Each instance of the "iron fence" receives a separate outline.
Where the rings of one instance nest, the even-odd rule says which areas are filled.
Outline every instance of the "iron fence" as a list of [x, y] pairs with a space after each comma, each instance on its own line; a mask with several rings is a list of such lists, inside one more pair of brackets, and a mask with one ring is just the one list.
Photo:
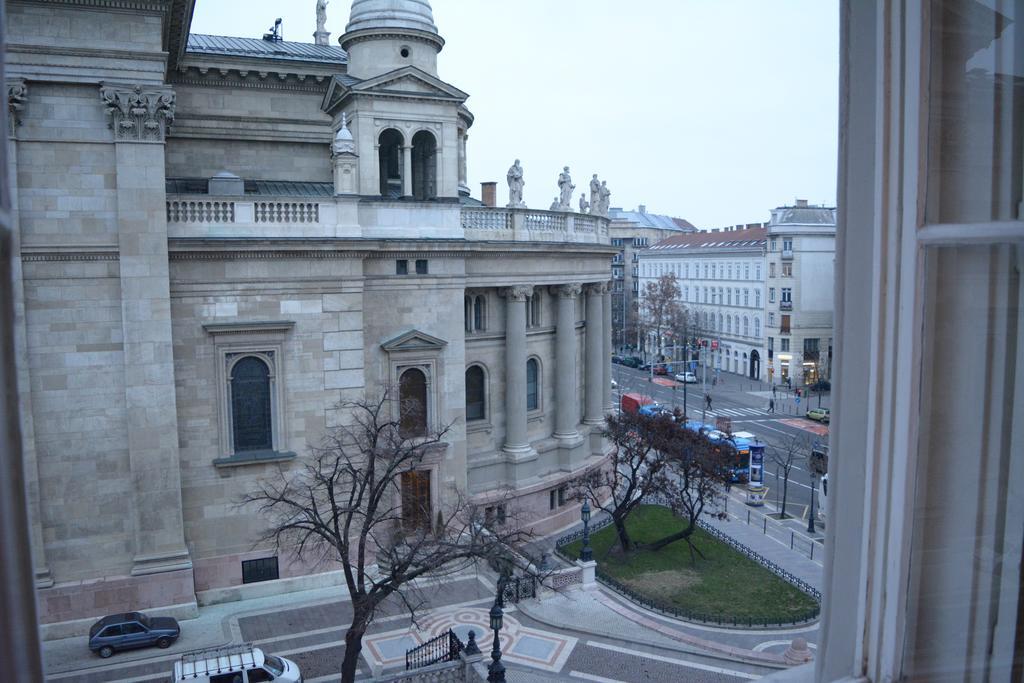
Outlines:
[[500, 581], [501, 587], [501, 594], [502, 604], [515, 604], [522, 600], [536, 597], [538, 578], [531, 574], [524, 574], [523, 576], [505, 579], [504, 581]]
[[455, 661], [465, 647], [455, 633], [450, 628], [448, 631], [416, 647], [406, 650], [406, 670], [410, 670], [429, 666], [443, 662]]

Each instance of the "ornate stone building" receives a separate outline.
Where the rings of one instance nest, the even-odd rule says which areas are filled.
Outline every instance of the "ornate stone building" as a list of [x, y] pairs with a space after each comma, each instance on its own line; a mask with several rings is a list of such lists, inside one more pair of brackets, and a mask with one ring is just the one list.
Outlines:
[[452, 423], [445, 450], [422, 472], [411, 473], [406, 492], [436, 510], [458, 490], [483, 503], [505, 499], [531, 516], [538, 531], [552, 531], [575, 520], [579, 512], [558, 493], [568, 479], [604, 458], [599, 425], [610, 402], [609, 220], [595, 216], [479, 206], [466, 190], [467, 94], [439, 78], [435, 58], [444, 45], [426, 0], [355, 0], [340, 46], [189, 34], [194, 0], [18, 0], [8, 3], [8, 84], [14, 181], [16, 337], [20, 402], [41, 620], [60, 623], [127, 609], [166, 607], [185, 615], [198, 603], [335, 582], [338, 578], [252, 547], [261, 519], [233, 505], [255, 480], [302, 464], [308, 446], [341, 419], [337, 404], [394, 386], [427, 408], [416, 430]]

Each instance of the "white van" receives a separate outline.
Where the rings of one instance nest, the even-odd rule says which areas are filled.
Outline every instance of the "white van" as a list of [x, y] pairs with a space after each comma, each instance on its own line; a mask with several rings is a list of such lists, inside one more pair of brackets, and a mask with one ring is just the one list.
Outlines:
[[297, 664], [287, 659], [266, 654], [260, 649], [248, 644], [242, 644], [207, 649], [183, 654], [174, 666], [173, 681], [177, 683], [184, 682], [207, 683], [260, 683], [272, 681], [283, 683], [302, 683], [302, 677]]

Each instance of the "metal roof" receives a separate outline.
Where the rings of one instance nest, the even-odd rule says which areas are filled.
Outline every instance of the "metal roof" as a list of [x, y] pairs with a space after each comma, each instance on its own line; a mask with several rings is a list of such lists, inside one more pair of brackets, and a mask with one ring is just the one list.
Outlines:
[[692, 231], [693, 226], [683, 219], [676, 219], [669, 216], [638, 211], [627, 210], [617, 207], [611, 207], [608, 214], [611, 219], [631, 222], [642, 226], [683, 232]]
[[[334, 183], [324, 182], [274, 181], [270, 180], [244, 180], [244, 190], [246, 196], [316, 197], [334, 197]], [[184, 195], [191, 194], [208, 194], [208, 179], [202, 178], [166, 178], [166, 194]]]
[[836, 212], [834, 208], [815, 206], [780, 207], [773, 212], [771, 225], [793, 224], [802, 225], [817, 225], [836, 226]]
[[338, 46], [325, 46], [308, 43], [263, 40], [258, 38], [248, 38], [200, 34], [192, 33], [188, 38], [186, 53], [254, 57], [258, 58], [343, 64], [347, 62], [347, 53]]

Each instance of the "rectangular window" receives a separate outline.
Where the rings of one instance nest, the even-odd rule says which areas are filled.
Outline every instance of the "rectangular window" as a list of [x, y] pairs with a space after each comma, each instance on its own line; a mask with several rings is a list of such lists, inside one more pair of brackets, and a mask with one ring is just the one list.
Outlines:
[[787, 287], [788, 288], [781, 288], [781, 301], [784, 303], [792, 303], [792, 289]]
[[709, 265], [706, 263], [704, 264], [703, 275], [704, 279], [708, 278], [709, 269]]
[[787, 278], [792, 277], [792, 263], [782, 263], [782, 277]]
[[401, 259], [396, 261], [396, 275], [408, 275], [408, 260]]
[[[782, 337], [780, 340], [780, 351], [785, 352], [790, 352], [790, 339], [786, 337]], [[788, 316], [783, 316], [784, 319]], [[789, 330], [783, 330], [785, 332]]]
[[769, 277], [772, 278], [776, 277], [776, 272], [775, 263], [769, 263]]
[[768, 295], [768, 299], [769, 303], [774, 303], [776, 300], [775, 291], [775, 287], [774, 289], [773, 287], [768, 290], [769, 294]]
[[770, 355], [774, 348], [774, 338], [772, 337], [768, 337], [767, 340], [767, 347]]
[[425, 259], [417, 259], [415, 263], [416, 274], [423, 275], [428, 273], [428, 261]]
[[792, 238], [783, 238], [783, 251], [792, 251], [793, 247], [793, 243]]
[[770, 242], [770, 251], [774, 252], [775, 251], [777, 250], [777, 240], [775, 239], [771, 239]]
[[747, 263], [744, 266], [744, 279], [750, 280], [750, 265], [751, 264]]
[[549, 492], [549, 509], [552, 510], [556, 509], [557, 505], [557, 493], [554, 489]]
[[761, 276], [761, 266], [762, 265], [758, 264], [755, 267], [755, 279], [759, 281], [762, 279]]
[[758, 289], [756, 290], [755, 291], [755, 307], [760, 309], [761, 305], [761, 299], [760, 290]]
[[567, 503], [568, 488], [567, 486], [563, 486], [558, 489], [558, 502], [559, 506], [563, 506]]
[[772, 326], [776, 325], [775, 324], [775, 315], [773, 312], [769, 312], [768, 315], [768, 324]]
[[273, 580], [277, 580], [279, 576], [278, 557], [271, 557], [242, 561], [242, 580], [244, 584]]
[[504, 505], [498, 505], [496, 506], [490, 506], [485, 508], [485, 526], [489, 528], [504, 525], [506, 521], [506, 509]]
[[431, 524], [430, 471], [404, 471], [401, 476], [402, 516], [403, 523], [407, 529], [421, 529], [430, 530]]
[[819, 358], [819, 338], [806, 338], [803, 343], [803, 355], [805, 361], [817, 361]]
[[790, 322], [791, 316], [786, 314], [782, 314], [781, 317], [780, 332], [787, 334], [790, 332]]

